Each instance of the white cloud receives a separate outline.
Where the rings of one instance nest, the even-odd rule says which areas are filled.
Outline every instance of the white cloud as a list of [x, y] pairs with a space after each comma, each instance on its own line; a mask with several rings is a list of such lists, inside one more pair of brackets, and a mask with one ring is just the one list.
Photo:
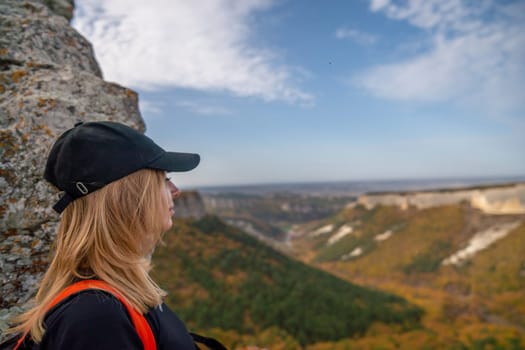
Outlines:
[[371, 4], [370, 6], [372, 11], [376, 11], [381, 9], [388, 5], [390, 1], [388, 0], [370, 0]]
[[350, 39], [355, 42], [362, 45], [369, 45], [373, 44], [377, 41], [377, 37], [374, 35], [357, 30], [343, 27], [337, 30], [335, 34], [336, 38], [341, 39]]
[[73, 25], [92, 42], [98, 59], [106, 79], [128, 86], [152, 89], [171, 86], [214, 91], [227, 91], [240, 96], [253, 96], [269, 100], [280, 100], [303, 103], [312, 100], [312, 96], [297, 87], [292, 69], [278, 62], [278, 57], [270, 50], [253, 46], [250, 22], [256, 12], [270, 8], [271, 0], [242, 0], [237, 1], [221, 0], [190, 1], [178, 0], [152, 0], [147, 3], [137, 0], [86, 0], [78, 2]]
[[523, 110], [525, 98], [525, 23], [523, 16], [518, 14], [525, 9], [524, 2], [505, 5], [488, 1], [478, 1], [469, 3], [459, 0], [410, 0], [401, 6], [387, 0], [371, 0], [370, 10], [383, 12], [391, 19], [408, 21], [412, 25], [428, 32], [431, 48], [422, 54], [400, 61], [373, 67], [354, 78], [354, 82], [377, 96], [396, 100], [417, 101], [454, 101], [479, 107], [486, 111], [500, 113]]
[[404, 6], [400, 6], [389, 0], [371, 0], [370, 8], [373, 12], [382, 11], [390, 18], [398, 20], [406, 20], [413, 25], [418, 27], [430, 29], [430, 28], [451, 29], [462, 31], [476, 29], [472, 27], [479, 26], [483, 23], [478, 17], [491, 9], [491, 0], [478, 0], [469, 4], [463, 0], [409, 0], [404, 2]]

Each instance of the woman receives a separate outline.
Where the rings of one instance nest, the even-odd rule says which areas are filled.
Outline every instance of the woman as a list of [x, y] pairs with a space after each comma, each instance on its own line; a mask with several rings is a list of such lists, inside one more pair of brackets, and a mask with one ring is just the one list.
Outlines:
[[[53, 208], [61, 214], [52, 261], [40, 285], [33, 308], [20, 316], [18, 325], [12, 331], [27, 334], [25, 344], [31, 339], [29, 348], [44, 350], [51, 349], [84, 350], [145, 349], [123, 301], [144, 316], [154, 336], [157, 349], [196, 349], [192, 339], [181, 320], [161, 301], [165, 293], [149, 276], [151, 255], [163, 232], [172, 227], [173, 199], [180, 192], [166, 176], [166, 172], [190, 171], [201, 161], [198, 154], [166, 152], [146, 136], [122, 124], [111, 122], [80, 123], [60, 136], [53, 147], [47, 161], [44, 178], [65, 193]], [[96, 280], [106, 282], [122, 297], [123, 303], [110, 293], [96, 289], [88, 289], [67, 297], [49, 310], [49, 304], [66, 288], [82, 280]]]

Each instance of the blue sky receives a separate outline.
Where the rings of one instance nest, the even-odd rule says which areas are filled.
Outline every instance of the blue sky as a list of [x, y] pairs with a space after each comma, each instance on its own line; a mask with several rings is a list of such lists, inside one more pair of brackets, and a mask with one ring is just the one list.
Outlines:
[[525, 176], [525, 1], [457, 0], [340, 0], [325, 1], [301, 0], [151, 0], [146, 3], [136, 0], [78, 0], [73, 26], [91, 41], [105, 78], [136, 90], [139, 94], [141, 112], [147, 126], [146, 134], [168, 150], [199, 152], [202, 158], [202, 164], [192, 173], [174, 175], [175, 181], [183, 187], [214, 185], [294, 182], [428, 178]]

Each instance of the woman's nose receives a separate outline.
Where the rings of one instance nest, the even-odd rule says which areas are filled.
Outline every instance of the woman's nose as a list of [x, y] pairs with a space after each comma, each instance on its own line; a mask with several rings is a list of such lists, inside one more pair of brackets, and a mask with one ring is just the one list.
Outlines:
[[180, 195], [181, 191], [177, 188], [173, 182], [169, 181], [167, 181], [167, 185], [173, 199], [174, 199]]

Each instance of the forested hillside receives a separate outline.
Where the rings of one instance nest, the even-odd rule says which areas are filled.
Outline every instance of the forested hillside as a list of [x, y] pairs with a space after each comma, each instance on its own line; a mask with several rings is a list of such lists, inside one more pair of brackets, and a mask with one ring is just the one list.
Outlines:
[[337, 215], [321, 221], [305, 223], [296, 235], [293, 244], [296, 256], [314, 266], [321, 268], [349, 281], [391, 292], [402, 296], [425, 310], [421, 329], [401, 334], [378, 332], [358, 339], [339, 342], [335, 349], [348, 347], [354, 349], [422, 349], [525, 349], [525, 215], [491, 215], [485, 214], [466, 203], [452, 205], [421, 209], [410, 207], [404, 210], [397, 206], [379, 206], [369, 209], [359, 205], [342, 211]]
[[250, 343], [263, 347], [293, 349], [316, 343], [336, 341], [351, 337], [359, 337], [380, 325], [403, 332], [420, 327], [421, 309], [410, 304], [400, 297], [346, 282], [332, 275], [293, 260], [261, 243], [254, 238], [212, 216], [208, 216], [198, 221], [178, 220], [171, 232], [166, 233], [164, 246], [158, 248], [154, 257], [154, 276], [169, 293], [167, 301], [192, 329], [218, 336], [233, 348]]

